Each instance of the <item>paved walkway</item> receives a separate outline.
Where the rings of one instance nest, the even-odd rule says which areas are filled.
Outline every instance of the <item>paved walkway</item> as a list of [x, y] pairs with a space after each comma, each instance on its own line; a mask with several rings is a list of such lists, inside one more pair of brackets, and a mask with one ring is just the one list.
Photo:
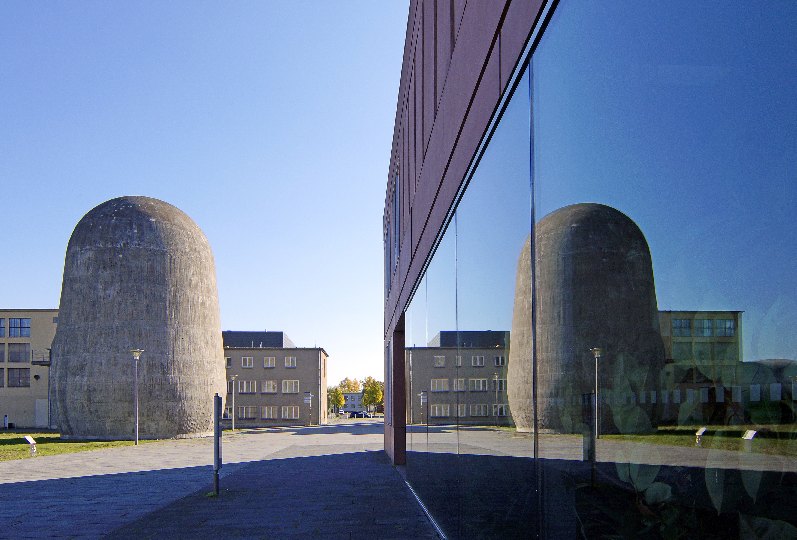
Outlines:
[[212, 489], [212, 440], [206, 439], [167, 441], [83, 453], [41, 457], [0, 463], [0, 538], [64, 537], [69, 538], [208, 538], [213, 537], [290, 538], [436, 538], [435, 532], [400, 477], [382, 451], [382, 423], [367, 421], [321, 427], [244, 430], [224, 438], [220, 498], [206, 496]]

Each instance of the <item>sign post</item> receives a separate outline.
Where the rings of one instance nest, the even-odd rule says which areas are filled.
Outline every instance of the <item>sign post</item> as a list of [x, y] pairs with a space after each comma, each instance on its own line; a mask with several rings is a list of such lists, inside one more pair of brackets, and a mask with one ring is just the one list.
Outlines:
[[305, 392], [304, 397], [304, 403], [308, 405], [308, 425], [311, 426], [312, 424], [312, 398], [315, 396], [310, 392]]

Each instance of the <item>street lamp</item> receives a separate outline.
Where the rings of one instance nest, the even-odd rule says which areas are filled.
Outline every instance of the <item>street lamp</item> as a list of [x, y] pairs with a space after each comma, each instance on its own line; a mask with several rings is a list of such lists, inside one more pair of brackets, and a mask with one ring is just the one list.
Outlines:
[[135, 445], [138, 445], [139, 437], [139, 402], [138, 379], [138, 365], [139, 359], [144, 350], [140, 349], [131, 349], [130, 352], [133, 356], [134, 360], [134, 398], [135, 438]]
[[602, 354], [602, 348], [596, 347], [589, 350], [593, 353], [595, 360], [595, 435], [598, 439], [600, 435], [599, 424], [600, 420], [599, 411], [599, 392], [598, 369], [598, 361]]
[[233, 383], [232, 388], [232, 412], [231, 416], [232, 420], [232, 431], [236, 430], [235, 429], [235, 396], [236, 386], [235, 382], [238, 376], [237, 373], [236, 375], [232, 375], [231, 379]]
[[493, 378], [494, 382], [494, 391], [495, 395], [494, 400], [494, 423], [497, 427], [498, 419], [498, 374], [496, 371]]

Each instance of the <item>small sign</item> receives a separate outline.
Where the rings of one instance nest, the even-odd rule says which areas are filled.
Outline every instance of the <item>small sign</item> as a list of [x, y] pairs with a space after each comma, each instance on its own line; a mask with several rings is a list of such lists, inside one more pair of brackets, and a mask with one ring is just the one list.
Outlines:
[[307, 404], [311, 404], [312, 400], [312, 396], [308, 396], [304, 398], [304, 403]]
[[427, 402], [427, 396], [425, 393], [421, 393], [420, 395], [419, 393], [421, 405]]
[[696, 436], [702, 436], [707, 430], [707, 428], [706, 427], [702, 427], [696, 431]]
[[745, 440], [753, 440], [753, 439], [757, 433], [757, 431], [755, 430], [746, 430], [742, 438]]
[[24, 437], [30, 446], [30, 452], [31, 456], [36, 456], [37, 454], [37, 444], [35, 440], [31, 436], [27, 435]]

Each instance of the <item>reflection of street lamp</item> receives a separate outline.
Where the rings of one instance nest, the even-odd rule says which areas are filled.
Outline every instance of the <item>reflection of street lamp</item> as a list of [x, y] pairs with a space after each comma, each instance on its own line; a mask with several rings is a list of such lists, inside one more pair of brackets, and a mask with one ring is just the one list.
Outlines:
[[135, 445], [138, 445], [139, 437], [139, 403], [138, 380], [138, 365], [139, 359], [144, 350], [140, 349], [131, 349], [130, 351], [134, 359], [134, 407], [135, 429]]
[[236, 375], [232, 375], [231, 379], [233, 383], [232, 386], [232, 412], [231, 416], [232, 420], [232, 430], [235, 431], [235, 396], [236, 386], [235, 382], [238, 376], [237, 373]]
[[496, 371], [493, 378], [494, 382], [494, 391], [495, 395], [494, 400], [494, 423], [497, 427], [498, 419], [498, 375]]
[[593, 354], [595, 359], [595, 435], [598, 439], [600, 435], [599, 422], [600, 424], [599, 407], [599, 392], [598, 369], [598, 361], [602, 354], [602, 349], [597, 347], [590, 349]]
[[429, 408], [427, 392], [423, 390], [417, 395], [420, 397], [421, 407], [421, 413], [423, 416], [423, 409], [424, 409], [423, 405], [426, 404], [426, 436], [427, 450], [428, 446], [429, 440], [428, 442], [429, 432]]

